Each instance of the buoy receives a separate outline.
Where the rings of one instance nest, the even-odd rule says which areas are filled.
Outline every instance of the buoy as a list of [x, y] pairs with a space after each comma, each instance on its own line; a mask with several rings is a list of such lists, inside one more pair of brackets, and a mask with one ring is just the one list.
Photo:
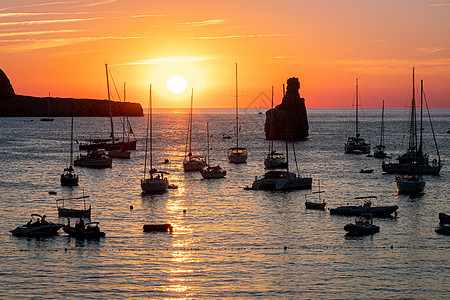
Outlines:
[[183, 209], [183, 213], [186, 213], [186, 209]]
[[47, 192], [51, 195], [55, 195], [58, 193], [54, 191], [52, 191]]
[[134, 207], [132, 206], [134, 205], [130, 205], [130, 210], [133, 210]]

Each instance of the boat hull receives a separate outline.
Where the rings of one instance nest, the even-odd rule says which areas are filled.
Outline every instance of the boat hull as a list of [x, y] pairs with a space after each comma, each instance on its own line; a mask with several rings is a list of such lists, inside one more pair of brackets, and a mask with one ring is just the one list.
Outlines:
[[324, 210], [325, 210], [326, 203], [325, 202], [319, 203], [312, 202], [306, 201], [305, 204], [306, 209]]
[[[411, 173], [412, 168], [411, 164], [391, 163], [387, 163], [383, 162], [382, 164], [382, 168], [383, 172], [390, 174], [407, 174]], [[441, 165], [425, 165], [421, 164], [423, 165], [418, 165], [415, 171], [417, 174], [424, 175], [439, 175], [440, 171], [442, 167]]]
[[61, 179], [60, 177], [61, 185], [64, 186], [78, 186], [79, 179], [77, 175], [71, 174], [61, 174]]
[[169, 186], [168, 182], [164, 179], [158, 179], [152, 178], [154, 179], [146, 179], [141, 181], [141, 188], [144, 194], [159, 193], [163, 193], [167, 191]]
[[91, 216], [91, 207], [90, 207], [87, 209], [72, 209], [60, 207], [58, 207], [58, 217], [68, 217], [79, 218], [77, 217], [90, 218]]
[[111, 168], [112, 166], [112, 160], [111, 158], [93, 159], [88, 159], [81, 157], [81, 158], [74, 161], [74, 166], [78, 166], [92, 168]]
[[212, 167], [214, 168], [209, 168], [201, 170], [201, 174], [204, 179], [217, 179], [224, 178], [226, 175], [226, 171], [224, 170], [219, 169], [216, 167], [217, 168]]
[[52, 223], [48, 224], [44, 224], [37, 226], [32, 226], [34, 225], [29, 226], [25, 225], [20, 226], [10, 231], [13, 235], [17, 236], [32, 237], [36, 237], [49, 236], [56, 235], [58, 234], [58, 230], [63, 227], [63, 224], [55, 224]]
[[310, 189], [312, 185], [312, 178], [295, 177], [297, 178], [278, 179], [280, 178], [263, 178], [255, 180], [252, 185], [252, 189], [261, 190], [274, 190], [278, 191], [287, 190], [293, 190]]
[[344, 226], [344, 230], [347, 231], [347, 235], [352, 236], [361, 236], [372, 235], [378, 232], [379, 232], [379, 226], [373, 225], [367, 224], [369, 225], [357, 224], [348, 224]]
[[229, 163], [238, 164], [246, 163], [247, 161], [248, 156], [246, 148], [230, 148], [229, 150], [228, 157], [228, 161]]
[[396, 204], [392, 206], [367, 207], [357, 206], [344, 206], [332, 209], [330, 209], [330, 214], [333, 215], [357, 216], [359, 216], [365, 213], [369, 213], [373, 215], [371, 216], [378, 217], [391, 217], [397, 211], [398, 207]]
[[83, 230], [78, 230], [74, 227], [68, 226], [66, 225], [62, 227], [64, 232], [68, 234], [71, 238], [72, 237], [79, 239], [98, 239], [102, 237], [105, 237], [106, 235], [105, 233], [100, 231], [100, 229], [96, 226], [88, 226]]
[[202, 171], [206, 165], [204, 161], [200, 160], [201, 161], [185, 161], [183, 164], [183, 168], [185, 172], [189, 172]]

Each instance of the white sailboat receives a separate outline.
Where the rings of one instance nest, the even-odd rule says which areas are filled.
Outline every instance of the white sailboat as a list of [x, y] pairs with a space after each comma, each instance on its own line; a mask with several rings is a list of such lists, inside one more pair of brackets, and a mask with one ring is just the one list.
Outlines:
[[223, 170], [219, 165], [215, 166], [211, 166], [210, 163], [210, 157], [209, 152], [210, 148], [209, 137], [209, 122], [207, 122], [207, 161], [206, 168], [205, 168], [201, 170], [201, 174], [204, 179], [213, 179], [224, 178], [226, 175], [226, 170]]
[[351, 137], [348, 137], [347, 143], [345, 145], [345, 153], [348, 154], [369, 154], [371, 149], [370, 148], [370, 144], [365, 141], [365, 139], [360, 136], [358, 118], [359, 98], [358, 83], [358, 79], [356, 79], [356, 118], [355, 122], [356, 128], [355, 136]]
[[242, 147], [239, 147], [239, 115], [238, 94], [237, 64], [236, 62], [236, 97], [236, 131], [236, 147], [230, 148], [229, 147], [228, 155], [228, 159], [229, 163], [239, 164], [242, 163], [246, 163], [248, 154], [247, 153], [247, 149]]
[[74, 173], [74, 170], [72, 165], [73, 159], [73, 130], [74, 124], [73, 120], [73, 116], [72, 114], [71, 121], [71, 129], [70, 150], [70, 163], [68, 168], [65, 168], [60, 178], [61, 184], [63, 186], [78, 186], [79, 179], [78, 175]]
[[[285, 168], [287, 167], [287, 163], [286, 161], [283, 153], [278, 153], [276, 150], [275, 152], [273, 143], [272, 134], [272, 124], [268, 124], [270, 125], [270, 137], [271, 139], [269, 145], [269, 152], [265, 160], [264, 161], [265, 168], [268, 169]], [[272, 87], [271, 108], [272, 110], [273, 108], [273, 85]], [[272, 123], [272, 118], [271, 121]]]
[[[153, 156], [152, 158], [153, 150], [153, 139], [152, 135], [153, 130], [152, 109], [152, 92], [150, 84], [149, 94], [149, 112], [147, 121], [146, 142], [145, 152], [144, 169], [144, 177], [141, 181], [141, 187], [144, 194], [151, 193], [162, 193], [167, 191], [169, 185], [168, 180], [164, 175], [169, 173], [165, 172], [157, 171], [157, 169], [153, 168]], [[147, 172], [147, 162], [148, 148], [149, 148], [150, 156], [149, 160], [150, 168], [149, 172], [150, 176], [149, 178], [146, 178]]]
[[191, 95], [191, 99], [189, 119], [188, 125], [187, 140], [185, 155], [183, 163], [183, 168], [185, 172], [199, 171], [203, 170], [206, 164], [205, 160], [203, 156], [194, 156], [192, 153], [192, 138], [193, 116], [193, 89], [192, 87]]
[[376, 158], [386, 158], [387, 156], [385, 152], [384, 137], [384, 101], [383, 99], [382, 106], [382, 115], [380, 133], [380, 143], [374, 147], [375, 150], [373, 156]]

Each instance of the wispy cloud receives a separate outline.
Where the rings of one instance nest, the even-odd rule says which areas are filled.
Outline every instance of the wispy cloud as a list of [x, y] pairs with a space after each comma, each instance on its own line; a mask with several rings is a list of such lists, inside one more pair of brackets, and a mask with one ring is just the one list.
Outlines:
[[[47, 13], [29, 13], [20, 12], [16, 13], [0, 13], [0, 18], [11, 17], [29, 17], [40, 16], [59, 15], [67, 15], [67, 13], [45, 12]], [[86, 14], [89, 12], [73, 12], [72, 15]]]
[[134, 15], [130, 17], [135, 18], [140, 18], [155, 17], [165, 17], [168, 15], [164, 15], [160, 14], [162, 15], [157, 14], [159, 15], [151, 14], [147, 14], [143, 15]]
[[96, 17], [95, 18], [91, 18], [79, 19], [81, 18], [67, 19], [48, 20], [44, 20], [24, 21], [8, 22], [4, 22], [0, 23], [0, 26], [5, 26], [26, 25], [38, 25], [47, 24], [62, 23], [79, 22], [97, 20], [103, 18]]
[[4, 33], [0, 33], [0, 37], [5, 37], [24, 36], [29, 36], [40, 35], [51, 34], [70, 33], [78, 32], [81, 30], [66, 29], [64, 30], [54, 30], [40, 31], [20, 32], [14, 32]]
[[80, 3], [81, 1], [77, 0], [79, 1], [57, 1], [41, 3], [33, 4], [26, 5], [16, 6], [1, 8], [0, 11], [4, 11], [16, 9], [21, 8], [26, 8], [35, 7], [48, 6], [65, 4], [69, 4]]
[[444, 6], [450, 6], [450, 2], [445, 2], [447, 3], [433, 3], [427, 5], [431, 7]]
[[183, 56], [169, 56], [167, 57], [162, 57], [149, 59], [144, 61], [127, 63], [129, 64], [127, 65], [158, 65], [174, 63], [192, 63], [205, 61], [209, 60], [213, 59], [209, 57], [205, 57]]
[[436, 47], [428, 48], [424, 47], [420, 47], [415, 50], [418, 52], [418, 53], [427, 55], [429, 54], [433, 54], [444, 51], [448, 50], [447, 48], [443, 48], [443, 47], [438, 46]]
[[213, 19], [211, 20], [199, 21], [189, 22], [177, 23], [177, 25], [188, 26], [192, 27], [201, 26], [206, 26], [220, 24], [226, 22], [223, 20], [217, 19]]
[[136, 36], [103, 36], [99, 37], [81, 37], [71, 38], [49, 39], [34, 39], [30, 38], [24, 39], [8, 39], [4, 40], [0, 39], [0, 43], [2, 52], [19, 52], [50, 48], [65, 46], [84, 42], [88, 42], [106, 40], [127, 40], [147, 38], [148, 37]]
[[118, 1], [116, 0], [106, 0], [102, 1], [99, 1], [91, 3], [89, 0], [89, 3], [81, 4], [74, 7], [92, 7], [101, 5], [114, 3]]
[[211, 40], [218, 39], [233, 39], [248, 38], [252, 38], [271, 37], [282, 37], [296, 35], [294, 34], [247, 34], [243, 35], [237, 35], [217, 36], [212, 36], [194, 37], [190, 39], [194, 39]]

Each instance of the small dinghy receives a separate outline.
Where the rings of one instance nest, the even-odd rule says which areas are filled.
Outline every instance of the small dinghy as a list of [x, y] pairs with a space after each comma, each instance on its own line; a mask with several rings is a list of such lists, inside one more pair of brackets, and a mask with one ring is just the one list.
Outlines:
[[50, 222], [46, 220], [46, 215], [42, 216], [37, 214], [31, 214], [32, 219], [26, 224], [18, 227], [10, 231], [13, 235], [17, 236], [32, 237], [37, 237], [57, 235], [59, 229], [63, 227], [63, 224], [59, 224]]
[[70, 226], [70, 218], [68, 224], [63, 226], [63, 231], [69, 235], [71, 237], [73, 237], [79, 239], [96, 239], [107, 236], [104, 232], [101, 232], [99, 226], [98, 227], [99, 222], [89, 222], [85, 224], [81, 217], [79, 221], [78, 220], [74, 227]]
[[435, 232], [441, 234], [446, 235], [450, 235], [450, 215], [443, 213], [439, 213], [439, 218], [440, 220], [439, 225], [440, 226], [435, 228]]
[[168, 232], [172, 233], [173, 231], [173, 227], [171, 224], [165, 223], [167, 224], [147, 224], [143, 225], [143, 231], [146, 232]]
[[355, 197], [355, 199], [363, 199], [363, 205], [352, 205], [342, 206], [335, 208], [330, 209], [330, 214], [334, 215], [359, 216], [364, 213], [370, 213], [374, 217], [392, 217], [393, 213], [395, 218], [398, 207], [397, 205], [387, 206], [372, 206], [372, 201], [369, 199], [376, 199], [376, 196], [364, 196], [362, 197]]
[[361, 169], [359, 173], [373, 173], [374, 171], [374, 169]]
[[361, 236], [372, 235], [378, 232], [379, 232], [379, 226], [374, 225], [373, 222], [372, 215], [367, 213], [363, 214], [355, 219], [355, 224], [351, 223], [344, 226], [344, 230], [347, 231], [347, 236]]
[[307, 199], [307, 195], [305, 193], [305, 205], [306, 209], [325, 210], [326, 203], [324, 199], [322, 201], [320, 194], [326, 191], [320, 191], [320, 180], [318, 186], [319, 190], [315, 192], [312, 192], [312, 194], [318, 194], [319, 201], [318, 202], [314, 202], [306, 200]]

